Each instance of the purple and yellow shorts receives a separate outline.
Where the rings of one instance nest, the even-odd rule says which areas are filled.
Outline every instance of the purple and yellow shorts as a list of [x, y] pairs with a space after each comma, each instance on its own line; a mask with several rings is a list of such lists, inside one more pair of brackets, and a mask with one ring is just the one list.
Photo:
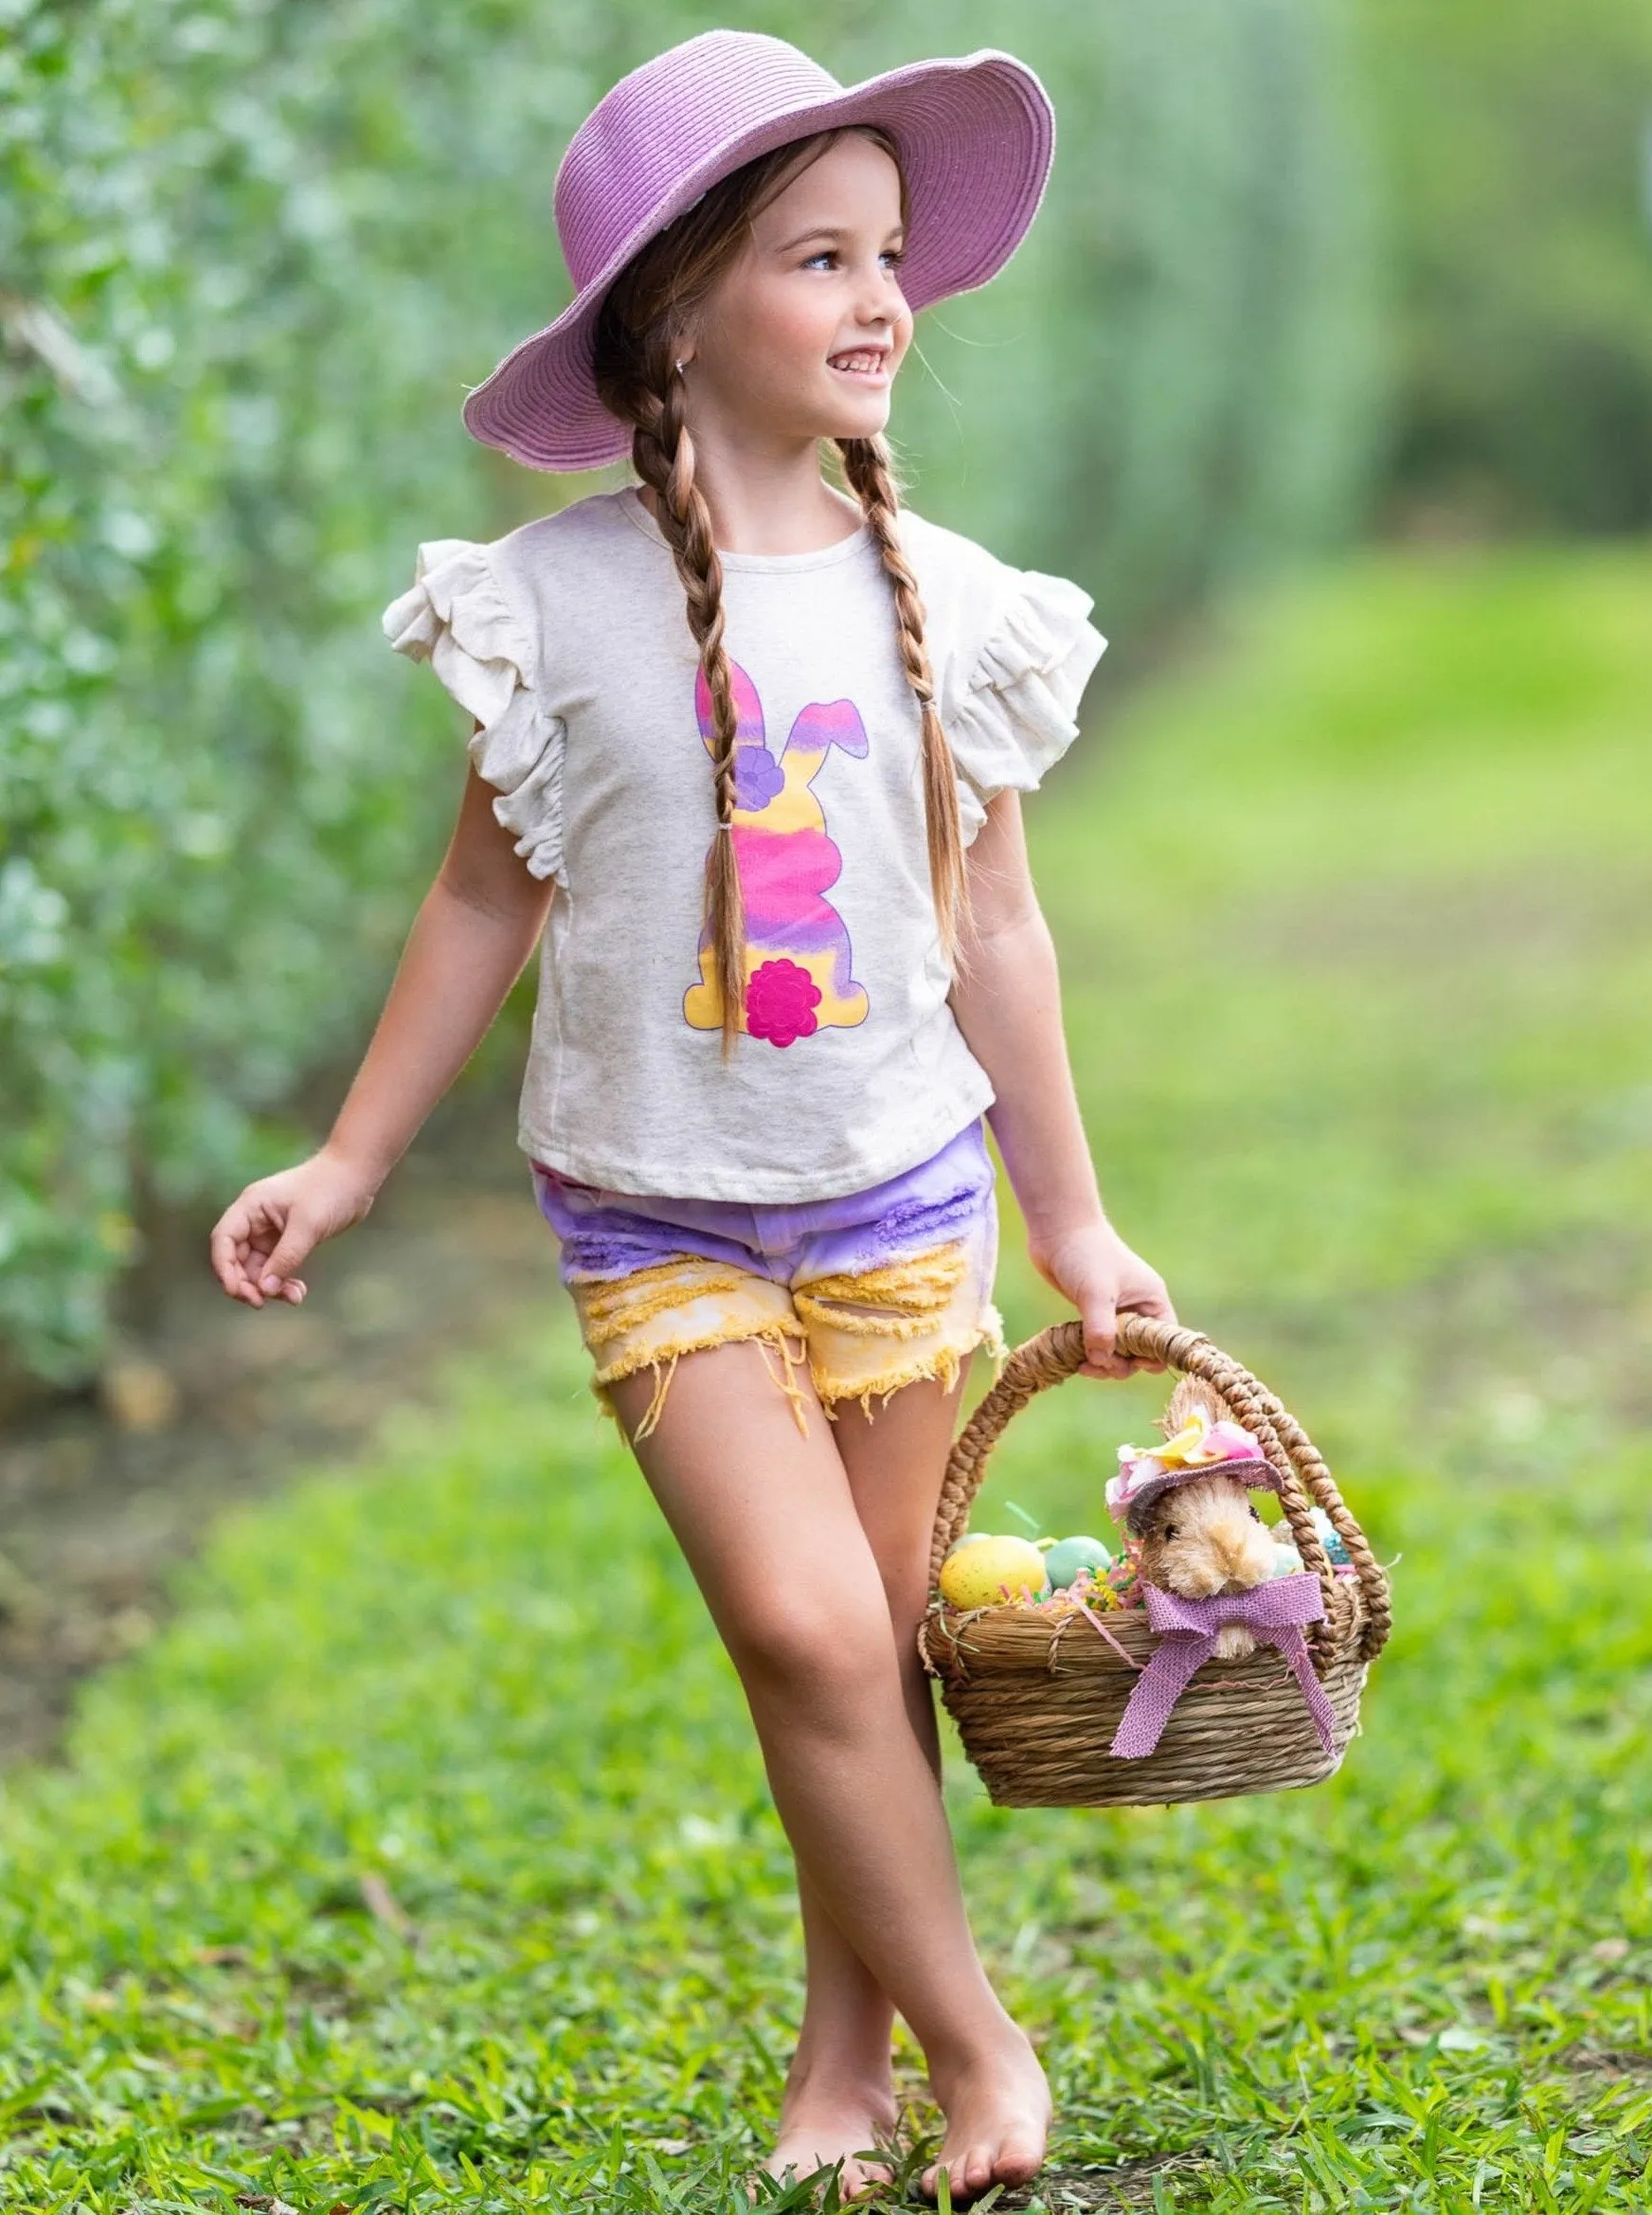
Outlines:
[[653, 1368], [656, 1388], [637, 1435], [655, 1427], [678, 1357], [691, 1351], [747, 1339], [758, 1342], [805, 1435], [807, 1400], [794, 1371], [803, 1362], [828, 1417], [840, 1400], [858, 1399], [865, 1412], [910, 1381], [934, 1378], [950, 1389], [969, 1354], [984, 1343], [997, 1361], [1006, 1355], [1001, 1320], [991, 1297], [998, 1246], [995, 1179], [979, 1119], [923, 1163], [859, 1193], [794, 1206], [637, 1196], [575, 1182], [536, 1161], [530, 1164], [540, 1208], [561, 1241], [559, 1273], [574, 1301], [584, 1342], [595, 1363], [592, 1389], [604, 1411], [615, 1414], [607, 1387], [645, 1366]]

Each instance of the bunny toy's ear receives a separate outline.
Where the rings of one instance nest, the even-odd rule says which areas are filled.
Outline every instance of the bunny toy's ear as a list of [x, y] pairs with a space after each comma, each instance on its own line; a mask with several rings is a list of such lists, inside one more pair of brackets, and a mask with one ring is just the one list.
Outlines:
[[1218, 1422], [1234, 1420], [1233, 1411], [1216, 1390], [1204, 1380], [1193, 1376], [1183, 1376], [1178, 1381], [1158, 1426], [1167, 1438], [1174, 1438], [1196, 1414], [1212, 1427]]

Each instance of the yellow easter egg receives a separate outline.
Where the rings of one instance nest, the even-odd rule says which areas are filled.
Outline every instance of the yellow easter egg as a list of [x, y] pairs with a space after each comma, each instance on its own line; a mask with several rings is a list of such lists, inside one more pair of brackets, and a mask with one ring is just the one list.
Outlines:
[[1031, 1541], [1017, 1537], [983, 1538], [979, 1542], [950, 1555], [943, 1563], [940, 1579], [941, 1595], [949, 1604], [963, 1610], [1004, 1603], [1006, 1587], [1011, 1598], [1035, 1597], [1045, 1590], [1048, 1582], [1044, 1556]]

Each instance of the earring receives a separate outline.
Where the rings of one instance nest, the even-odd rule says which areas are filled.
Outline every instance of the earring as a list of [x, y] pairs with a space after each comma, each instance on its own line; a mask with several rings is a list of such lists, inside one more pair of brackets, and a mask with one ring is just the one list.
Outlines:
[[685, 370], [687, 364], [685, 359], [680, 359], [675, 362], [675, 371], [680, 375]]

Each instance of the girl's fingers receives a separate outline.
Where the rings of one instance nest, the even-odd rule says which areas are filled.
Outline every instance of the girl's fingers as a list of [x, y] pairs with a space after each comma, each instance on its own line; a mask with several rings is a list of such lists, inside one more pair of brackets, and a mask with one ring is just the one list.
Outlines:
[[1104, 1296], [1097, 1296], [1093, 1305], [1087, 1306], [1083, 1315], [1085, 1352], [1085, 1367], [1094, 1374], [1109, 1377], [1119, 1377], [1127, 1373], [1126, 1364], [1115, 1350], [1116, 1310], [1114, 1303]]
[[237, 1296], [244, 1276], [245, 1240], [236, 1234], [234, 1228], [221, 1224], [212, 1234], [209, 1245], [211, 1266], [223, 1288], [233, 1296]]
[[[1177, 1319], [1167, 1290], [1160, 1285], [1155, 1289], [1147, 1289], [1122, 1302], [1121, 1306], [1127, 1312], [1163, 1323], [1172, 1327], [1176, 1325]], [[1164, 1374], [1166, 1365], [1161, 1361], [1140, 1357], [1130, 1357], [1127, 1373]]]
[[276, 1293], [265, 1294], [261, 1289], [260, 1276], [242, 1272], [237, 1287], [232, 1289], [232, 1296], [257, 1309], [278, 1299], [295, 1306], [301, 1304], [307, 1295], [308, 1285], [303, 1279], [292, 1278], [284, 1280]]
[[210, 1235], [209, 1253], [212, 1268], [226, 1294], [257, 1308], [265, 1304], [260, 1286], [270, 1255], [278, 1249], [286, 1222], [286, 1209], [274, 1207], [266, 1198], [243, 1194], [225, 1213]]
[[259, 1288], [273, 1297], [278, 1295], [326, 1234], [325, 1227], [306, 1217], [297, 1208], [288, 1212], [280, 1238], [256, 1276]]

